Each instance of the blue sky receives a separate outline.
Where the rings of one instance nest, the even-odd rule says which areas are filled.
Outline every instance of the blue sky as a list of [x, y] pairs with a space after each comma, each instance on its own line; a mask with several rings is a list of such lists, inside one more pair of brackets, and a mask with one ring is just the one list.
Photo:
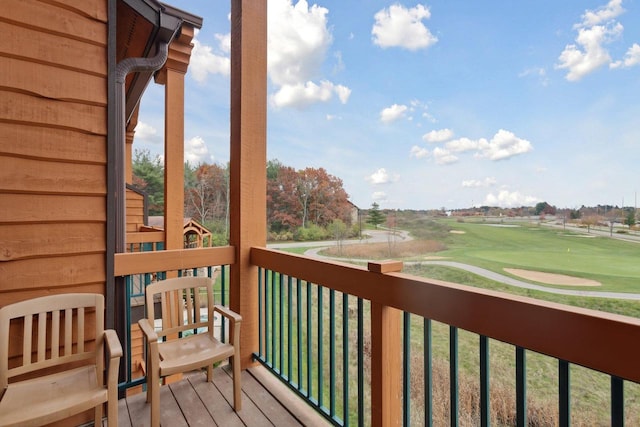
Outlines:
[[[583, 1], [527, 0], [397, 2], [373, 0], [320, 0], [316, 1], [269, 0], [268, 157], [297, 168], [321, 167], [341, 179], [353, 203], [366, 209], [375, 201], [383, 208], [404, 209], [461, 208], [484, 205], [508, 207], [547, 202], [558, 207], [604, 204], [634, 206], [639, 187], [640, 143], [640, 0]], [[204, 18], [204, 24], [194, 41], [195, 46], [186, 79], [185, 155], [192, 163], [229, 161], [229, 1], [195, 0], [167, 0], [171, 4]], [[142, 102], [134, 147], [162, 155], [163, 87], [151, 84]]]

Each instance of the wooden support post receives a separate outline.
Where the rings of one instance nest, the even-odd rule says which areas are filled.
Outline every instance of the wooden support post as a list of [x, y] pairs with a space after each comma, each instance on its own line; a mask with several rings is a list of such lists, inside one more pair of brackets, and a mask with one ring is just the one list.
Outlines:
[[184, 79], [189, 62], [190, 54], [193, 46], [191, 42], [195, 31], [192, 27], [185, 25], [182, 29], [179, 37], [170, 44], [166, 65], [157, 73], [156, 82], [165, 85], [165, 214], [164, 218], [165, 236], [165, 249], [183, 249], [184, 203]]
[[[184, 223], [184, 98], [185, 90], [184, 79], [187, 69], [192, 48], [191, 41], [194, 35], [194, 29], [186, 24], [182, 29], [179, 37], [173, 41], [169, 47], [168, 58], [164, 66], [156, 76], [156, 82], [165, 85], [165, 162], [164, 166], [165, 204], [164, 226], [165, 230], [165, 250], [184, 249], [184, 239], [183, 235]], [[181, 373], [165, 378], [165, 383], [171, 383], [182, 379]], [[175, 294], [172, 301], [177, 311], [181, 306], [181, 297]], [[179, 276], [176, 271], [167, 272], [166, 279]]]
[[230, 165], [230, 244], [236, 248], [236, 263], [230, 267], [230, 307], [243, 316], [240, 341], [241, 355], [241, 365], [243, 369], [254, 364], [252, 354], [258, 350], [258, 309], [257, 292], [258, 269], [251, 264], [250, 251], [252, 246], [266, 247], [266, 89], [267, 79], [266, 70], [267, 48], [267, 0], [231, 0], [231, 92]]
[[[379, 427], [400, 426], [402, 422], [402, 311], [377, 302], [371, 301], [371, 402], [372, 410], [371, 419], [373, 427]], [[372, 272], [381, 274], [400, 271], [402, 267], [402, 262], [383, 262], [379, 263], [369, 263], [368, 270]]]

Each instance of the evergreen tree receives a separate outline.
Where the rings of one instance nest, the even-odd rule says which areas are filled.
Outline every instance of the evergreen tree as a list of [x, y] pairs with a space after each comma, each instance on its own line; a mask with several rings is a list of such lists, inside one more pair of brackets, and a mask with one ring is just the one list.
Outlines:
[[374, 202], [371, 207], [372, 208], [368, 211], [368, 215], [366, 221], [367, 223], [372, 225], [376, 228], [378, 228], [378, 225], [382, 224], [386, 221], [386, 216], [381, 212], [378, 203]]

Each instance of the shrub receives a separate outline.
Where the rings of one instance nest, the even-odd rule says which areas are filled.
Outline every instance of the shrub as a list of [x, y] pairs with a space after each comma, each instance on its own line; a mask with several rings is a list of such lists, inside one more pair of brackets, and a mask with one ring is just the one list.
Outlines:
[[327, 234], [326, 230], [321, 227], [311, 223], [308, 227], [301, 227], [296, 230], [294, 234], [294, 240], [299, 241], [313, 241], [322, 240], [326, 238]]

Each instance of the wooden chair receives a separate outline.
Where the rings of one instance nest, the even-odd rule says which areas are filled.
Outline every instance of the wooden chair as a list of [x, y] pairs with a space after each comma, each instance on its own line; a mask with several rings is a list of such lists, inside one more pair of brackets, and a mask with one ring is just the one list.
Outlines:
[[[103, 403], [108, 402], [108, 426], [117, 426], [118, 418], [117, 413], [118, 403], [117, 388], [119, 361], [123, 350], [114, 330], [104, 330], [104, 298], [101, 294], [80, 294], [61, 294], [41, 297], [8, 305], [0, 309], [0, 426], [37, 426], [65, 419], [72, 415], [95, 408], [95, 425], [101, 425]], [[105, 380], [105, 355], [108, 367]], [[10, 329], [12, 338], [10, 345]]]
[[[234, 411], [241, 410], [241, 399], [239, 341], [241, 316], [222, 306], [214, 304], [212, 279], [204, 277], [183, 277], [161, 281], [146, 287], [146, 306], [147, 318], [139, 320], [139, 325], [147, 340], [147, 401], [151, 401], [151, 426], [155, 427], [159, 426], [160, 388], [160, 378], [173, 374], [186, 372], [203, 367], [207, 367], [207, 380], [212, 381], [213, 363], [232, 358], [233, 371]], [[215, 311], [230, 320], [230, 343], [222, 343], [214, 337], [214, 315]], [[160, 294], [162, 324], [160, 330], [156, 331], [154, 306]], [[201, 308], [206, 308], [206, 314], [201, 312]]]

